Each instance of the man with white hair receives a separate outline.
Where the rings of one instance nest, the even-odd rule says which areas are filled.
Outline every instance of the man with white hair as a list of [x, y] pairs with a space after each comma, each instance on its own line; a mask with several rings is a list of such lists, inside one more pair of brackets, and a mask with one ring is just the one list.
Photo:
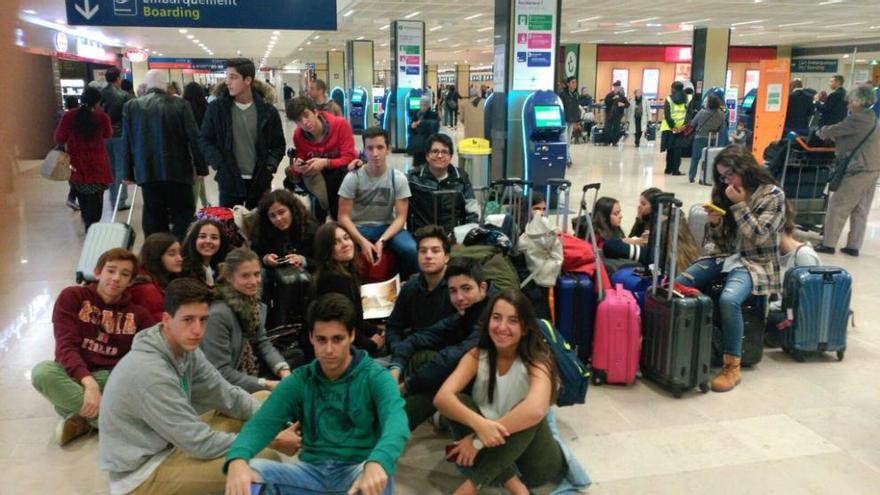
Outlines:
[[147, 94], [129, 101], [123, 107], [122, 124], [124, 164], [124, 180], [136, 182], [143, 189], [143, 211], [142, 222], [145, 237], [156, 232], [170, 232], [183, 239], [195, 213], [195, 203], [191, 188], [196, 174], [203, 177], [209, 174], [197, 144], [198, 128], [189, 103], [185, 99], [173, 97], [166, 92], [167, 82], [166, 72], [153, 69], [146, 73]]

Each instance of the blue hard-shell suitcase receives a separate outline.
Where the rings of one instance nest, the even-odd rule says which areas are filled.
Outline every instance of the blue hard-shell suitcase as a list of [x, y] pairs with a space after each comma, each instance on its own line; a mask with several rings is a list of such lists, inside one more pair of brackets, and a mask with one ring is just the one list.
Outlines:
[[589, 362], [592, 352], [593, 330], [596, 301], [592, 280], [588, 275], [580, 273], [562, 273], [557, 280], [554, 294], [556, 327], [560, 331], [567, 341], [577, 348], [578, 357], [585, 363]]
[[788, 271], [785, 276], [783, 306], [787, 318], [792, 321], [792, 326], [784, 333], [782, 346], [784, 351], [790, 354], [798, 361], [803, 361], [802, 352], [836, 352], [839, 360], [843, 359], [846, 347], [846, 339], [852, 289], [852, 277], [845, 269], [831, 266], [796, 267]]

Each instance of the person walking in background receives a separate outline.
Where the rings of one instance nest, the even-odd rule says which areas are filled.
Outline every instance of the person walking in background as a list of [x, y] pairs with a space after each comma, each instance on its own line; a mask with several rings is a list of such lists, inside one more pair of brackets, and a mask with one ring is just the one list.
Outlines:
[[[713, 133], [717, 134], [724, 125], [724, 115], [722, 111], [722, 101], [714, 94], [707, 97], [707, 104], [706, 108], [700, 110], [691, 122], [695, 128], [692, 148], [691, 161], [688, 176], [690, 182], [693, 183], [696, 177], [698, 164], [704, 149], [709, 145], [709, 135]], [[704, 166], [710, 167], [711, 163]]]
[[122, 150], [122, 109], [124, 104], [133, 97], [121, 89], [120, 69], [112, 67], [104, 73], [107, 84], [101, 92], [102, 107], [110, 118], [113, 130], [113, 136], [105, 141], [110, 161], [110, 170], [113, 177], [113, 183], [110, 189], [110, 203], [115, 205], [119, 194], [119, 210], [125, 210], [131, 207], [126, 202], [128, 197], [127, 186], [123, 186], [122, 179], [124, 164]]
[[880, 132], [877, 128], [877, 119], [871, 108], [877, 100], [873, 90], [869, 85], [862, 85], [854, 89], [848, 96], [850, 115], [839, 124], [822, 127], [818, 133], [820, 138], [834, 140], [837, 157], [850, 156], [844, 176], [840, 184], [831, 196], [824, 223], [824, 236], [821, 244], [815, 247], [817, 253], [834, 254], [837, 243], [848, 218], [850, 227], [846, 245], [841, 251], [849, 256], [858, 256], [865, 237], [868, 216], [871, 210], [877, 181], [880, 176]]
[[829, 85], [832, 90], [825, 99], [820, 101], [816, 110], [819, 114], [819, 127], [830, 126], [839, 123], [845, 119], [847, 115], [847, 106], [846, 91], [843, 87], [844, 83], [844, 77], [838, 74], [831, 77], [829, 81]]
[[[566, 80], [566, 84], [559, 95], [562, 100], [566, 126], [566, 143], [570, 143], [573, 131], [580, 122], [581, 118], [581, 109], [578, 101], [577, 86], [577, 79], [574, 77], [570, 77]], [[569, 168], [572, 164], [571, 151], [571, 146], [567, 146], [567, 164]]]
[[634, 145], [636, 148], [640, 147], [640, 142], [644, 132], [646, 132], [650, 121], [650, 106], [647, 98], [645, 97], [640, 89], [634, 89], [633, 94], [632, 103], [629, 107], [629, 112], [631, 127], [634, 132]]
[[[208, 105], [205, 91], [202, 85], [194, 81], [187, 84], [184, 88], [183, 98], [190, 104], [197, 126], [201, 128]], [[202, 208], [211, 206], [207, 199], [204, 178], [197, 175], [194, 179], [193, 191], [194, 197], [196, 202], [201, 201]]]
[[454, 85], [449, 85], [444, 101], [445, 111], [444, 120], [445, 120], [444, 124], [454, 130], [457, 128], [457, 123], [459, 103], [461, 97]]
[[[63, 110], [58, 112], [56, 116], [54, 128], [58, 128], [60, 122], [66, 112], [73, 110], [79, 107], [79, 100], [77, 96], [69, 95], [64, 98]], [[79, 206], [77, 202], [75, 190], [69, 181], [69, 187], [66, 204], [69, 208], [75, 211], [79, 211]]]
[[682, 175], [680, 168], [682, 153], [681, 145], [685, 138], [680, 132], [686, 121], [687, 115], [688, 99], [684, 91], [684, 86], [682, 82], [676, 80], [671, 86], [671, 94], [664, 100], [664, 117], [660, 127], [661, 133], [661, 151], [666, 151], [666, 166], [664, 171], [665, 175]]
[[283, 96], [285, 103], [294, 97], [294, 91], [285, 81], [283, 84]]
[[146, 95], [127, 102], [123, 109], [123, 149], [125, 160], [125, 180], [137, 182], [143, 189], [143, 215], [142, 220], [145, 237], [157, 232], [170, 232], [182, 240], [194, 216], [195, 206], [192, 191], [194, 175], [206, 176], [208, 171], [197, 144], [198, 130], [191, 108], [185, 100], [165, 93], [166, 76], [164, 71], [155, 69], [147, 72], [146, 79], [149, 90]]
[[790, 132], [795, 132], [800, 135], [805, 135], [809, 134], [809, 129], [810, 119], [814, 113], [814, 108], [813, 99], [803, 90], [803, 82], [799, 79], [794, 79], [791, 83], [791, 93], [789, 97], [784, 128], [783, 137]]
[[81, 217], [86, 233], [91, 224], [100, 221], [103, 209], [103, 192], [113, 180], [110, 170], [110, 160], [104, 140], [112, 137], [113, 131], [110, 117], [102, 110], [100, 90], [88, 86], [81, 95], [79, 107], [65, 113], [54, 133], [54, 140], [57, 145], [64, 145], [69, 156], [71, 169], [70, 184], [76, 195], [81, 212]]
[[612, 146], [616, 146], [620, 139], [622, 131], [621, 124], [624, 113], [630, 104], [622, 90], [622, 86], [621, 81], [615, 81], [612, 86], [612, 90], [605, 97], [604, 102], [606, 115], [605, 130], [607, 142]]

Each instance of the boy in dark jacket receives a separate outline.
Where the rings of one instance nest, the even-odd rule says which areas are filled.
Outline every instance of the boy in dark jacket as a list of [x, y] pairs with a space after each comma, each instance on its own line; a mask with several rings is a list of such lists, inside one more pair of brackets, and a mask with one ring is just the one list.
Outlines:
[[[355, 315], [352, 303], [343, 295], [332, 293], [319, 297], [312, 309], [309, 337], [315, 350], [316, 360], [298, 369], [280, 383], [253, 418], [247, 422], [226, 457], [227, 495], [251, 495], [251, 483], [258, 481], [264, 483], [267, 493], [393, 493], [393, 477], [395, 465], [409, 439], [402, 399], [386, 370], [374, 362], [364, 351], [353, 348]], [[302, 430], [302, 448], [297, 462], [292, 464], [263, 460], [250, 460], [291, 421]]]
[[125, 291], [136, 272], [137, 256], [123, 248], [114, 248], [102, 254], [95, 269], [98, 284], [68, 287], [61, 292], [55, 303], [52, 320], [55, 339], [55, 360], [38, 363], [31, 372], [32, 384], [55, 408], [63, 418], [55, 430], [55, 439], [61, 446], [97, 427], [97, 420], [103, 389], [111, 370], [130, 349], [135, 333], [154, 324], [148, 312], [140, 306], [133, 304]]
[[255, 80], [255, 66], [249, 59], [235, 58], [227, 61], [225, 89], [222, 95], [209, 104], [200, 133], [200, 141], [205, 158], [210, 166], [215, 169], [220, 195], [220, 206], [227, 207], [243, 204], [249, 208], [255, 208], [263, 194], [270, 189], [273, 176], [284, 156], [286, 144], [281, 121], [276, 108], [263, 92], [268, 90]]
[[450, 243], [443, 228], [436, 225], [427, 225], [416, 231], [415, 236], [418, 247], [418, 257], [419, 273], [409, 279], [401, 289], [386, 325], [385, 337], [390, 352], [393, 356], [398, 346], [409, 336], [422, 329], [426, 328], [455, 313], [450, 301], [445, 276], [446, 268], [450, 258]]
[[454, 260], [448, 267], [445, 274], [449, 290], [449, 296], [456, 313], [427, 328], [414, 333], [397, 346], [392, 359], [391, 373], [395, 380], [402, 380], [399, 385], [400, 392], [406, 399], [406, 410], [411, 431], [434, 414], [433, 397], [445, 380], [457, 366], [459, 359], [479, 342], [479, 319], [488, 301], [495, 291], [485, 279], [481, 266], [477, 261], [467, 258]]

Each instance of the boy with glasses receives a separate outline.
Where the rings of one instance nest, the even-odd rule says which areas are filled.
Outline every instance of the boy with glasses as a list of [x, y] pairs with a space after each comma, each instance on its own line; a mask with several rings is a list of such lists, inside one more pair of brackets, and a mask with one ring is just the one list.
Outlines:
[[[426, 141], [427, 162], [424, 166], [410, 170], [408, 180], [412, 196], [410, 202], [410, 216], [408, 227], [413, 232], [426, 225], [437, 224], [443, 227], [448, 232], [452, 232], [455, 226], [478, 222], [480, 209], [475, 197], [471, 183], [467, 173], [450, 164], [454, 150], [452, 139], [444, 134], [434, 134]], [[454, 191], [455, 194], [435, 195], [435, 191]], [[439, 218], [434, 219], [436, 202], [436, 213]]]

